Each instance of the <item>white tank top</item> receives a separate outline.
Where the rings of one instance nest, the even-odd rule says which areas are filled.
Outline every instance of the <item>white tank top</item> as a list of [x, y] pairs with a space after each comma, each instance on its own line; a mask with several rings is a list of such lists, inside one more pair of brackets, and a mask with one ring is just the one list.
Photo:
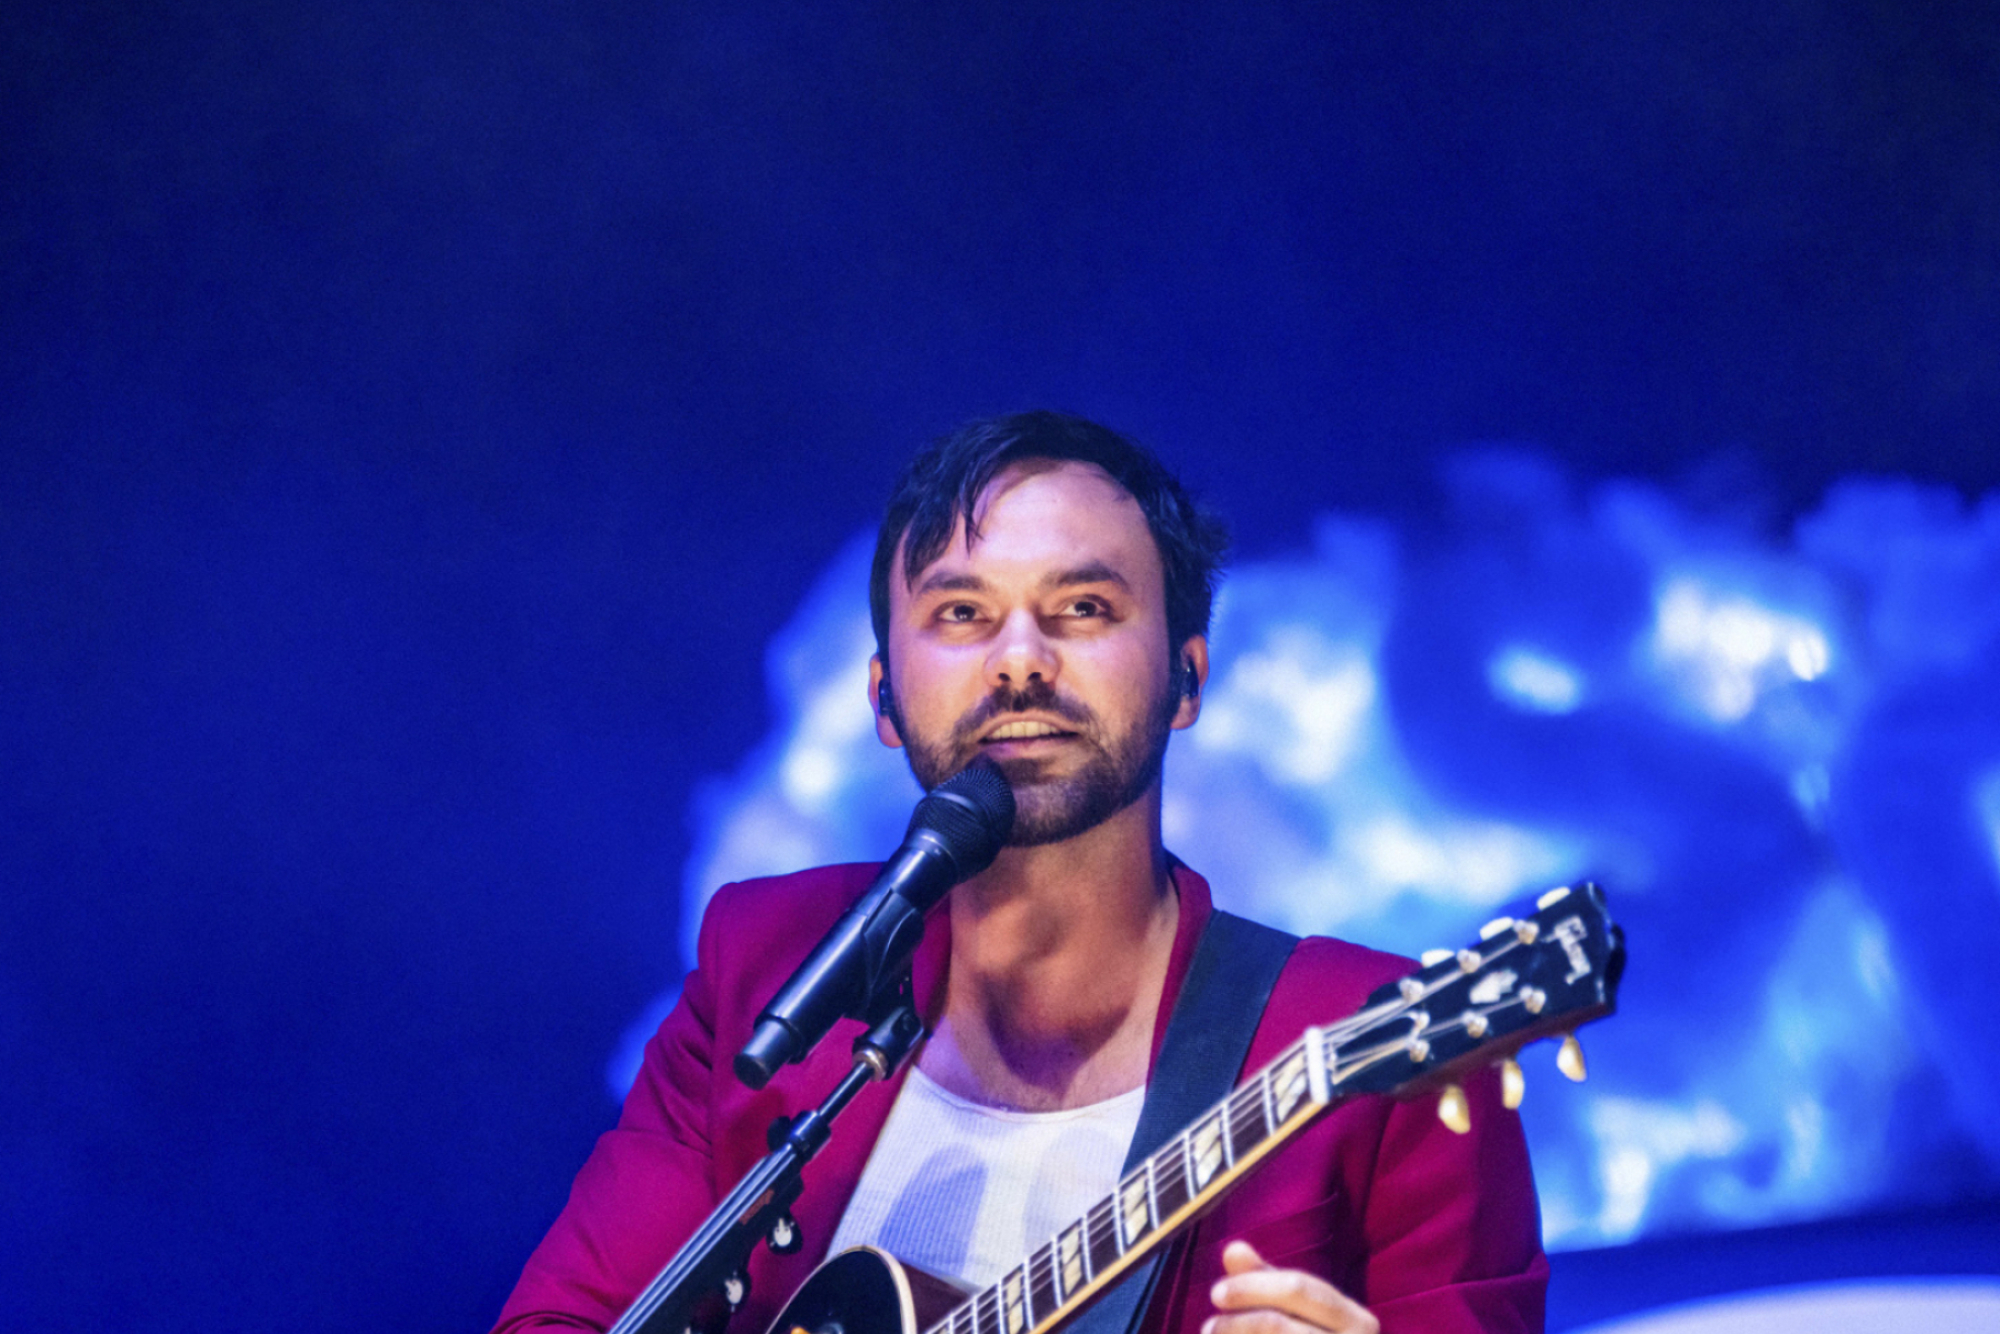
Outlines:
[[866, 1165], [827, 1254], [864, 1244], [878, 1247], [927, 1272], [975, 1287], [988, 1287], [1114, 1188], [1140, 1116], [1144, 1087], [1084, 1108], [1035, 1113], [1006, 1110], [971, 1102], [945, 1090], [913, 1066]]

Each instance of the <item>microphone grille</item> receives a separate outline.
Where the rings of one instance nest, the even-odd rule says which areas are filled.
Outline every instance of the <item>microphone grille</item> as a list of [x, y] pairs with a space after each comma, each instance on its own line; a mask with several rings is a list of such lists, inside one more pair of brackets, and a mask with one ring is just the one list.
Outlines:
[[1009, 784], [997, 764], [982, 756], [932, 791], [917, 806], [910, 823], [910, 832], [928, 828], [942, 840], [959, 869], [961, 879], [977, 874], [991, 864], [1010, 835], [1015, 816], [1015, 801]]

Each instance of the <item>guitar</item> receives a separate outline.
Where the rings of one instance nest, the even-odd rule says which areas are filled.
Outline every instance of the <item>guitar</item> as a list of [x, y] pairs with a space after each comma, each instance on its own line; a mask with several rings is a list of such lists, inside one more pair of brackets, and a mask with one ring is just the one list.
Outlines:
[[1537, 1038], [1564, 1033], [1557, 1066], [1573, 1081], [1585, 1076], [1573, 1028], [1611, 1013], [1624, 958], [1622, 934], [1609, 917], [1596, 884], [1549, 890], [1531, 916], [1490, 921], [1472, 946], [1426, 953], [1418, 970], [1373, 992], [1353, 1016], [1327, 1028], [1314, 1028], [1122, 1179], [1115, 1190], [989, 1288], [971, 1294], [867, 1246], [850, 1249], [820, 1265], [793, 1296], [772, 1325], [773, 1334], [1045, 1334], [1073, 1316], [1202, 1214], [1256, 1166], [1337, 1103], [1364, 1092], [1408, 1098], [1436, 1090], [1440, 1120], [1459, 1134], [1470, 1130], [1468, 1102], [1457, 1080], [1479, 1064], [1500, 1063], [1504, 1105], [1517, 1108], [1525, 1086], [1514, 1053]]

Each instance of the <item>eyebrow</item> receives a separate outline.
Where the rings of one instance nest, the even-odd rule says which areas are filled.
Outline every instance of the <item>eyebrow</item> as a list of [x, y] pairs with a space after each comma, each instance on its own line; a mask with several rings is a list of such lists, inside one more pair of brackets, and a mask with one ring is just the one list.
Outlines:
[[[1129, 591], [1129, 583], [1117, 570], [1102, 562], [1094, 562], [1048, 575], [1041, 582], [1041, 589], [1046, 590], [1109, 582]], [[929, 576], [913, 592], [913, 597], [939, 591], [984, 591], [988, 586], [985, 580], [976, 574], [938, 572]]]
[[1128, 582], [1117, 570], [1102, 562], [1093, 562], [1053, 575], [1043, 581], [1043, 588], [1062, 588], [1095, 583], [1110, 583], [1129, 590]]
[[912, 596], [920, 596], [937, 591], [983, 591], [986, 586], [985, 581], [976, 575], [966, 574], [948, 574], [940, 572], [928, 576], [922, 584], [912, 591]]

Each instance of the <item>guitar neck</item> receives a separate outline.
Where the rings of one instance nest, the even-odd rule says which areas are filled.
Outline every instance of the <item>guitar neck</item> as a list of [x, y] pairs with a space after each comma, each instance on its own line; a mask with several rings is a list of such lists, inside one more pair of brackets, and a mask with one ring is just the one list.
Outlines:
[[1300, 1039], [1122, 1179], [1116, 1190], [990, 1287], [965, 1300], [924, 1334], [1045, 1334], [1114, 1283], [1333, 1104], [1357, 1092], [1409, 1093], [1527, 1041], [1607, 1013], [1623, 955], [1616, 931], [1602, 916], [1600, 891], [1589, 885], [1575, 900], [1567, 889], [1545, 895], [1536, 919], [1490, 922], [1478, 945], [1455, 952], [1441, 951], [1419, 971], [1377, 990], [1360, 1011], [1332, 1027], [1308, 1029]]
[[1294, 1045], [1128, 1174], [1115, 1189], [994, 1285], [972, 1295], [924, 1334], [1037, 1334], [1064, 1321], [1197, 1216], [1269, 1154], [1310, 1123], [1335, 1097], [1328, 1069], [1326, 1030], [1311, 1029]]

